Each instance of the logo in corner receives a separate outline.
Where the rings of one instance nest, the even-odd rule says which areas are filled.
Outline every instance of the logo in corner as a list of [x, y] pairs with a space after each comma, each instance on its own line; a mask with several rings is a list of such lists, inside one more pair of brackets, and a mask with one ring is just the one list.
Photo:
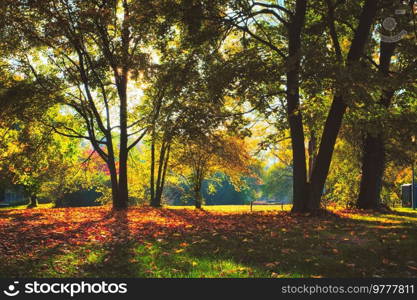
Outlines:
[[14, 281], [14, 283], [9, 285], [7, 290], [5, 290], [3, 291], [5, 295], [12, 297], [17, 296], [20, 292], [20, 291], [16, 289], [16, 287], [19, 283], [18, 281]]
[[[392, 16], [388, 16], [383, 20], [382, 25], [382, 31], [380, 35], [382, 41], [386, 43], [393, 43], [397, 42], [407, 35], [407, 31], [403, 29], [404, 30], [398, 30], [398, 24], [396, 19]], [[403, 17], [407, 15], [407, 5], [406, 5], [402, 3], [404, 1], [400, 1], [401, 5], [395, 9], [395, 13], [396, 17], [401, 16], [400, 18], [405, 18]], [[389, 34], [384, 34], [384, 33], [388, 33]]]

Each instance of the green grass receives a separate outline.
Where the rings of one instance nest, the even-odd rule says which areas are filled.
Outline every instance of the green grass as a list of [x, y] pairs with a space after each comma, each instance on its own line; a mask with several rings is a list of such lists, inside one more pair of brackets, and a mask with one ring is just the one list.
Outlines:
[[[0, 277], [96, 277], [219, 278], [247, 278], [260, 277], [264, 278], [299, 277], [417, 277], [417, 212], [410, 209], [401, 208], [389, 213], [349, 213], [339, 216], [330, 215], [322, 217], [288, 216], [286, 212], [279, 212], [280, 206], [262, 207], [266, 212], [248, 213], [248, 206], [226, 206], [218, 207], [206, 206], [208, 213], [222, 213], [213, 215], [217, 219], [226, 218], [232, 215], [241, 219], [247, 226], [242, 230], [210, 232], [195, 232], [183, 235], [174, 233], [163, 237], [148, 238], [140, 242], [133, 239], [121, 243], [105, 242], [77, 246], [66, 244], [59, 247], [42, 251], [35, 256], [23, 254], [15, 257], [2, 257], [0, 251], [0, 259], [7, 264], [0, 265]], [[281, 221], [282, 216], [287, 216], [291, 222]], [[264, 224], [265, 218], [277, 219]], [[175, 212], [180, 208], [176, 207], [170, 211]], [[196, 224], [204, 221], [197, 219]]]

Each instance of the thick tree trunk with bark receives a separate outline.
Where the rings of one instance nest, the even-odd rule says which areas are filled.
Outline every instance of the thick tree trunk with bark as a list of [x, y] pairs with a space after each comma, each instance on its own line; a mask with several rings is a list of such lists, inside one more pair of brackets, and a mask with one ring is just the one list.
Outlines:
[[200, 186], [196, 186], [194, 190], [195, 204], [195, 208], [200, 209], [202, 208], [202, 203], [201, 188], [201, 184]]
[[292, 21], [288, 26], [289, 47], [289, 61], [293, 61], [286, 75], [287, 79], [287, 112], [291, 136], [293, 156], [293, 211], [299, 212], [307, 210], [307, 175], [306, 160], [304, 140], [304, 132], [302, 116], [300, 109], [300, 97], [299, 92], [300, 78], [299, 74], [301, 61], [301, 31], [304, 26], [306, 10], [307, 5], [306, 1], [296, 1], [296, 11]]
[[[359, 195], [357, 202], [357, 207], [363, 209], [376, 209], [380, 208], [380, 195], [382, 184], [382, 180], [385, 168], [385, 152], [384, 137], [382, 132], [379, 132], [375, 137], [366, 131], [363, 144], [362, 167], [362, 172]], [[380, 70], [384, 75], [388, 76], [392, 57], [394, 55], [395, 43], [387, 43], [381, 42], [380, 59]], [[380, 100], [380, 104], [387, 108], [389, 107], [394, 93], [391, 89], [384, 92], [383, 96]]]
[[358, 208], [367, 209], [377, 209], [380, 204], [380, 193], [382, 182], [382, 178], [384, 171], [384, 160], [385, 156], [383, 136], [380, 134], [375, 137], [368, 135], [365, 138], [362, 161], [362, 174], [360, 186], [360, 190], [357, 204]]
[[26, 207], [29, 208], [34, 208], [38, 206], [37, 200], [37, 196], [35, 194], [31, 194], [29, 198], [29, 202], [30, 201], [28, 206]]

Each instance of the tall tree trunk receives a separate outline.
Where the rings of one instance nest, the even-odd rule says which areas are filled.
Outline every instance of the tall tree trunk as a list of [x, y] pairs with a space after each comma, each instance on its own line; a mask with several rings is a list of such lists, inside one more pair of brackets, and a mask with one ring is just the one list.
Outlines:
[[170, 157], [170, 155], [171, 145], [168, 145], [167, 153], [165, 159], [163, 171], [161, 183], [160, 188], [160, 195], [162, 195], [165, 184], [166, 172], [167, 172], [168, 164]]
[[30, 201], [28, 206], [26, 207], [29, 208], [34, 208], [38, 206], [37, 200], [37, 196], [35, 194], [31, 194], [29, 198], [29, 202]]
[[[343, 90], [336, 90], [334, 98], [327, 118], [325, 123], [317, 157], [310, 184], [309, 207], [310, 210], [316, 210], [320, 208], [320, 204], [321, 198], [325, 185], [336, 141], [343, 119], [347, 107], [344, 98]], [[350, 48], [347, 59], [347, 67], [346, 71], [349, 72], [349, 67], [357, 67], [359, 61], [362, 56], [370, 34], [371, 28], [375, 18], [378, 6], [377, 0], [367, 0], [364, 5], [360, 18], [359, 24]]]
[[0, 185], [0, 202], [1, 202], [5, 201], [5, 193], [6, 191], [4, 186]]
[[163, 97], [157, 97], [154, 102], [154, 106], [155, 110], [154, 110], [152, 122], [151, 149], [151, 154], [150, 177], [150, 205], [153, 207], [160, 207], [160, 202], [161, 201], [156, 198], [157, 191], [157, 187], [155, 184], [155, 154], [156, 132], [156, 125], [160, 112], [161, 106], [162, 108]]
[[201, 187], [201, 183], [200, 183], [196, 185], [194, 189], [195, 204], [195, 208], [200, 209], [202, 208], [202, 202]]
[[165, 156], [166, 148], [164, 140], [160, 148], [159, 158], [158, 169], [156, 184], [154, 204], [153, 206], [155, 207], [159, 207], [161, 206], [161, 202], [162, 192], [161, 187], [162, 175], [164, 167]]
[[157, 184], [156, 183], [155, 201], [156, 207], [160, 207], [161, 206], [163, 190], [164, 190], [165, 180], [168, 162], [169, 161], [170, 149], [170, 144], [166, 145], [162, 148], [161, 148], [158, 171]]
[[369, 134], [365, 137], [362, 161], [362, 173], [359, 196], [357, 203], [358, 208], [367, 209], [375, 209], [379, 207], [380, 192], [382, 183], [382, 178], [384, 171], [384, 160], [385, 156], [383, 136], [379, 134], [375, 137]]
[[118, 206], [118, 198], [119, 200], [118, 193], [118, 180], [117, 171], [114, 163], [114, 159], [111, 159], [112, 163], [109, 162], [108, 166], [109, 168], [111, 182], [112, 196], [112, 202], [113, 208], [119, 207]]
[[[357, 207], [364, 209], [378, 209], [380, 206], [380, 195], [382, 184], [382, 180], [385, 168], [385, 152], [384, 137], [382, 132], [377, 133], [375, 137], [366, 131], [363, 144], [362, 167], [362, 172], [359, 195], [357, 201]], [[381, 42], [380, 59], [380, 72], [386, 76], [388, 76], [392, 57], [394, 55], [395, 43], [389, 43]], [[390, 90], [384, 92], [382, 97], [380, 100], [380, 104], [387, 108], [390, 106], [394, 92]]]
[[116, 208], [119, 209], [124, 209], [128, 207], [128, 186], [127, 171], [128, 149], [127, 117], [127, 71], [125, 71], [123, 75], [119, 77], [119, 82], [118, 87], [120, 102], [120, 136], [119, 159], [119, 171], [118, 194], [118, 200]]
[[121, 73], [116, 68], [116, 83], [120, 104], [119, 116], [120, 134], [119, 157], [119, 169], [118, 196], [117, 209], [126, 209], [128, 206], [128, 168], [127, 164], [129, 151], [128, 147], [127, 108], [127, 88], [129, 68], [129, 44], [131, 39], [130, 34], [129, 25], [127, 25], [130, 15], [128, 2], [124, 0], [122, 2], [124, 12], [121, 39], [122, 52], [121, 67]]
[[286, 75], [287, 79], [287, 112], [291, 136], [293, 159], [293, 211], [298, 212], [307, 210], [307, 174], [305, 150], [304, 139], [304, 132], [302, 116], [300, 109], [299, 88], [299, 76], [301, 60], [301, 31], [304, 26], [307, 2], [300, 0], [296, 2], [296, 12], [288, 28], [289, 44], [288, 48], [289, 52], [289, 61], [292, 62]]
[[151, 156], [150, 175], [150, 204], [152, 207], [156, 207], [159, 205], [158, 204], [155, 200], [155, 132], [154, 128], [152, 132], [151, 151]]

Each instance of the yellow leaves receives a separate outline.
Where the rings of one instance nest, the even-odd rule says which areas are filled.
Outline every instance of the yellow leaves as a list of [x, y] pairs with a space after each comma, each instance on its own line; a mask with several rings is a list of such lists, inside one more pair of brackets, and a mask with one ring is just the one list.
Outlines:
[[224, 56], [231, 55], [238, 53], [242, 48], [240, 41], [242, 35], [241, 32], [233, 31], [225, 40], [222, 46], [222, 52], [226, 55]]
[[25, 78], [23, 74], [14, 74], [13, 76], [13, 80], [18, 81], [23, 81]]
[[271, 278], [287, 278], [288, 276], [288, 274], [280, 274], [273, 272], [271, 274]]
[[109, 24], [107, 27], [108, 31], [116, 32], [114, 31], [116, 31], [116, 27], [112, 24]]

